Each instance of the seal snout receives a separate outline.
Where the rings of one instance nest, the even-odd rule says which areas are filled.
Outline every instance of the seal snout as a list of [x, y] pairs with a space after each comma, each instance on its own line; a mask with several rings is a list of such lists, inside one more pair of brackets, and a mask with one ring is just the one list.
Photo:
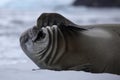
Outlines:
[[28, 34], [28, 30], [24, 32], [23, 32], [20, 37], [20, 42], [21, 44], [26, 42], [29, 38]]

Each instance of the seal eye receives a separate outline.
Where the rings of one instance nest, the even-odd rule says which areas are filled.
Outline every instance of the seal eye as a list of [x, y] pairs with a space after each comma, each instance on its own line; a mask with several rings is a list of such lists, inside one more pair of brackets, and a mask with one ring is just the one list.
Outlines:
[[38, 34], [35, 40], [33, 41], [37, 41], [42, 39], [45, 38], [45, 34], [46, 35], [41, 29], [38, 33]]

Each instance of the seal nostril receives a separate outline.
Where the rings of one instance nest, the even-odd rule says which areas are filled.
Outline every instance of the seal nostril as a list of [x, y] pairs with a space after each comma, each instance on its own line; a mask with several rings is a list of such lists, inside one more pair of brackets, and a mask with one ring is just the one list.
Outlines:
[[46, 37], [44, 36], [46, 35], [41, 29], [36, 36], [36, 40], [35, 38], [34, 41], [40, 40]]
[[47, 34], [43, 33], [42, 32], [41, 38], [45, 38], [45, 35]]

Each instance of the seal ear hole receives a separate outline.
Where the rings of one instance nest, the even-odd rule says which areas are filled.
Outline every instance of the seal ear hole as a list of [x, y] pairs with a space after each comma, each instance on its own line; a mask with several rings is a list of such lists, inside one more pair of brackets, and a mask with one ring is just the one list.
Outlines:
[[35, 41], [40, 40], [46, 37], [44, 36], [46, 35], [43, 31], [39, 31], [37, 36], [35, 40]]

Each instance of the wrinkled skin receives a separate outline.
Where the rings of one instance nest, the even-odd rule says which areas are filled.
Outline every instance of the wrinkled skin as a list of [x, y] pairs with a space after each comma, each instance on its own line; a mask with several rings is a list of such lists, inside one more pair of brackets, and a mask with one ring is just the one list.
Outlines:
[[32, 28], [29, 29], [22, 34], [20, 38], [20, 43], [23, 50], [30, 59], [39, 67], [43, 69], [58, 70], [71, 70], [84, 71], [96, 73], [107, 73], [120, 74], [120, 25], [115, 24], [101, 25], [91, 25], [85, 26], [77, 25], [73, 23], [61, 15], [56, 13], [44, 13], [38, 18], [37, 23], [37, 25]]

